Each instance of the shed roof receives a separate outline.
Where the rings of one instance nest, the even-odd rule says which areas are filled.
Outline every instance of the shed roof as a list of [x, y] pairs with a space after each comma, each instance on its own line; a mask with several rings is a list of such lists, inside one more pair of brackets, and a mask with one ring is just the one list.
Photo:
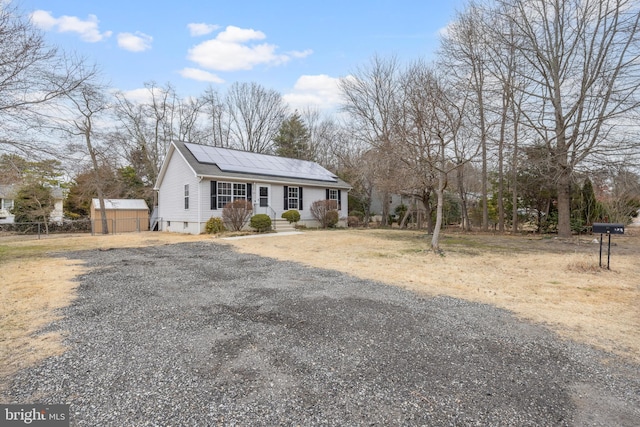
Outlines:
[[[105, 205], [105, 209], [110, 210], [148, 210], [148, 207], [144, 199], [104, 199]], [[100, 210], [100, 206], [99, 199], [95, 198], [91, 200], [95, 210]]]

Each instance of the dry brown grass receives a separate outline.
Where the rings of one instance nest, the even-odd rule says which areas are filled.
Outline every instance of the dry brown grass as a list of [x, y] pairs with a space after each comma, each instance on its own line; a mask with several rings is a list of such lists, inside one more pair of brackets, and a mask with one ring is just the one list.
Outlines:
[[78, 235], [72, 236], [51, 236], [37, 240], [31, 237], [0, 237], [0, 267], [2, 274], [0, 284], [0, 393], [6, 386], [4, 379], [21, 369], [32, 365], [46, 357], [58, 354], [64, 351], [61, 333], [37, 333], [45, 326], [59, 317], [58, 309], [66, 306], [71, 303], [75, 295], [75, 289], [78, 284], [74, 279], [87, 270], [81, 264], [61, 258], [51, 257], [55, 254], [73, 250], [105, 249], [110, 247], [145, 246], [203, 239], [198, 236], [181, 235], [161, 233], [142, 233], [138, 234], [99, 236]]
[[[593, 238], [561, 240], [552, 238], [492, 235], [448, 234], [443, 238], [444, 257], [427, 251], [429, 241], [423, 233], [395, 230], [321, 231], [267, 239], [248, 239], [229, 241], [240, 251], [300, 262], [311, 266], [335, 269], [367, 279], [377, 280], [429, 295], [445, 295], [494, 305], [512, 311], [522, 318], [547, 325], [563, 336], [615, 353], [635, 362], [640, 362], [640, 240], [637, 228], [622, 236], [613, 236], [611, 271], [598, 267], [598, 245], [592, 242]], [[606, 266], [606, 246], [603, 259]]]
[[[623, 236], [614, 236], [610, 271], [598, 268], [598, 246], [590, 242], [593, 238], [564, 240], [517, 236], [445, 234], [443, 239], [444, 257], [428, 252], [428, 239], [420, 232], [393, 230], [310, 231], [300, 235], [267, 235], [263, 237], [238, 240], [215, 240], [236, 247], [239, 251], [298, 262], [311, 266], [334, 269], [367, 279], [373, 279], [429, 295], [445, 295], [490, 304], [510, 310], [523, 318], [548, 325], [563, 336], [607, 350], [640, 364], [640, 237], [636, 228]], [[51, 236], [41, 240], [4, 237], [0, 238], [0, 265], [3, 279], [0, 284], [0, 380], [46, 357], [64, 351], [59, 333], [38, 334], [40, 330], [59, 315], [56, 309], [69, 304], [73, 299], [77, 283], [73, 279], [87, 270], [81, 265], [52, 255], [67, 251], [146, 246], [213, 239], [207, 236], [144, 232], [109, 236]]]

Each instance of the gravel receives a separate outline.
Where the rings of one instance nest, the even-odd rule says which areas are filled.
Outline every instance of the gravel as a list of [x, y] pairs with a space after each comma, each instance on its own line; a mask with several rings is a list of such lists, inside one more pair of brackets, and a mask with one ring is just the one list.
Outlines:
[[486, 305], [446, 297], [428, 298], [391, 286], [352, 277], [344, 274], [235, 252], [229, 247], [207, 241], [154, 247], [76, 252], [66, 256], [86, 261], [92, 270], [81, 277], [77, 301], [64, 310], [64, 318], [46, 329], [65, 331], [69, 350], [15, 376], [8, 392], [13, 403], [70, 403], [72, 426], [300, 425], [455, 425], [536, 426], [547, 425], [640, 426], [640, 375], [637, 365], [626, 364], [613, 356], [559, 338], [543, 326], [519, 320], [509, 312]]

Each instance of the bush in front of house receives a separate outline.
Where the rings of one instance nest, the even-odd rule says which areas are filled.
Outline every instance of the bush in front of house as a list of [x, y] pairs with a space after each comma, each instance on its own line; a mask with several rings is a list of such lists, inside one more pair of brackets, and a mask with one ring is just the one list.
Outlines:
[[217, 234], [222, 232], [226, 230], [225, 229], [222, 219], [217, 217], [211, 217], [207, 222], [205, 226], [205, 229], [206, 233], [211, 234]]
[[266, 214], [257, 214], [250, 218], [250, 226], [258, 232], [263, 232], [270, 231], [272, 223], [271, 218]]
[[347, 223], [348, 227], [359, 227], [361, 224], [361, 219], [356, 216], [349, 215], [347, 218]]
[[331, 210], [327, 212], [327, 227], [330, 228], [335, 228], [339, 221], [339, 212], [336, 210]]
[[300, 219], [300, 215], [299, 211], [293, 209], [287, 211], [283, 213], [281, 217], [285, 219], [290, 223], [297, 223]]
[[313, 202], [310, 208], [310, 211], [312, 215], [320, 224], [322, 228], [329, 228], [334, 227], [338, 222], [339, 218], [339, 214], [337, 210], [337, 202], [334, 200], [319, 200], [314, 202]]
[[236, 200], [227, 204], [223, 207], [222, 218], [225, 226], [233, 231], [240, 231], [246, 224], [252, 212], [252, 204], [246, 200]]

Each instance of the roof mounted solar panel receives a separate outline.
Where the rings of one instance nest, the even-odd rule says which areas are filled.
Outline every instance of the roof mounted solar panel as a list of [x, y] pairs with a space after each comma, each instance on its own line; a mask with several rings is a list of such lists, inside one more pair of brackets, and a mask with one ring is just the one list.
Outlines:
[[292, 178], [337, 182], [336, 176], [315, 162], [274, 156], [263, 154], [189, 143], [184, 143], [186, 147], [200, 163], [217, 165], [222, 171], [265, 175]]

